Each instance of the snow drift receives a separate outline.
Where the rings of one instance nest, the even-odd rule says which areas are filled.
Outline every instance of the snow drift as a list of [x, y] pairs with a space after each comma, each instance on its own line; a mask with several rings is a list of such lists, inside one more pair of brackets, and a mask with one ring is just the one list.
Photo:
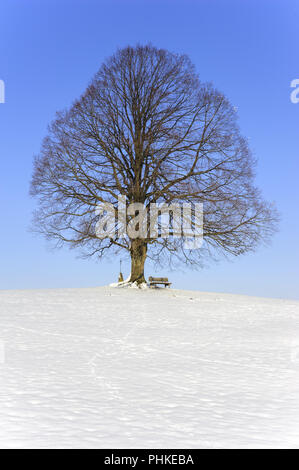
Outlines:
[[19, 291], [0, 291], [0, 342], [2, 346], [0, 360], [0, 447], [45, 448], [113, 448], [156, 447], [160, 448], [299, 447], [299, 302], [292, 301], [163, 289], [118, 289], [106, 288]]

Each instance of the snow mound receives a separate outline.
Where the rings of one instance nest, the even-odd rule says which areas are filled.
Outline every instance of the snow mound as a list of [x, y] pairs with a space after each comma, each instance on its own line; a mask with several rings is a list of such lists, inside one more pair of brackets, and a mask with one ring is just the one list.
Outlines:
[[112, 283], [108, 286], [114, 288], [125, 288], [142, 289], [147, 289], [149, 288], [146, 282], [139, 284], [136, 282], [131, 282], [126, 280], [126, 281], [116, 283]]
[[228, 448], [299, 447], [299, 302], [165, 289], [119, 289], [106, 288], [11, 291], [0, 291], [0, 448]]

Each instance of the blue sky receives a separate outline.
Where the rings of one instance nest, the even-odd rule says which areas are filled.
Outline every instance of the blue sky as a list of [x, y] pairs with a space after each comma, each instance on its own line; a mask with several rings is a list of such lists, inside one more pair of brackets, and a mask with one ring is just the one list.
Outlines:
[[[118, 273], [118, 259], [114, 257], [100, 262], [78, 259], [75, 251], [65, 249], [53, 252], [43, 239], [32, 235], [28, 230], [35, 201], [29, 197], [28, 192], [32, 169], [32, 156], [38, 152], [49, 123], [57, 110], [67, 107], [81, 94], [104, 59], [115, 52], [117, 47], [151, 42], [153, 45], [189, 55], [203, 81], [210, 81], [227, 96], [238, 109], [242, 133], [250, 139], [251, 147], [259, 162], [257, 181], [267, 199], [275, 201], [281, 214], [280, 232], [275, 236], [270, 247], [262, 247], [254, 254], [249, 254], [231, 262], [226, 260], [199, 271], [190, 271], [184, 267], [182, 271], [170, 272], [167, 266], [156, 271], [161, 275], [168, 275], [177, 288], [278, 297], [299, 298], [298, 279], [299, 270], [298, 237], [299, 104], [290, 103], [291, 81], [299, 77], [298, 45], [299, 41], [299, 0], [167, 0], [58, 0], [11, 0], [1, 3], [0, 28], [0, 79], [6, 82], [6, 102], [0, 105], [0, 208], [1, 220], [0, 243], [0, 289], [97, 286], [115, 281]], [[147, 275], [156, 273], [149, 263], [146, 268]], [[129, 273], [129, 263], [123, 263], [124, 275]]]

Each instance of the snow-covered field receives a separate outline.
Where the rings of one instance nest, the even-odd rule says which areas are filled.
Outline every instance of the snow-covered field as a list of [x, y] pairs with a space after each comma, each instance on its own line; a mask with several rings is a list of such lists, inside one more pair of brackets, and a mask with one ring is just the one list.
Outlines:
[[17, 291], [0, 291], [0, 447], [79, 448], [162, 448], [299, 447], [299, 302], [293, 301], [164, 289], [151, 290], [105, 288]]

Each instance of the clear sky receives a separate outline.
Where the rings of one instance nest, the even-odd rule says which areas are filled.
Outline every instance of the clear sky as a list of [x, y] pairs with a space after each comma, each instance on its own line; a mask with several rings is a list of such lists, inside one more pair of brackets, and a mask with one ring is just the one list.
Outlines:
[[[254, 254], [249, 254], [230, 262], [226, 260], [199, 271], [170, 271], [167, 266], [159, 269], [157, 274], [167, 275], [177, 288], [278, 297], [299, 298], [298, 280], [299, 268], [298, 244], [299, 240], [298, 196], [299, 144], [299, 104], [290, 103], [291, 81], [299, 77], [299, 0], [89, 0], [0, 0], [0, 80], [4, 80], [6, 87], [6, 102], [0, 105], [0, 210], [1, 220], [0, 243], [0, 289], [97, 286], [114, 282], [118, 274], [118, 259], [114, 257], [100, 262], [78, 259], [75, 251], [65, 249], [53, 253], [43, 239], [32, 235], [28, 230], [35, 202], [28, 195], [33, 155], [38, 152], [49, 123], [57, 110], [67, 107], [81, 94], [104, 59], [115, 52], [117, 47], [151, 42], [153, 45], [189, 55], [203, 81], [210, 81], [227, 96], [238, 109], [242, 133], [250, 139], [251, 147], [259, 162], [257, 180], [266, 198], [275, 201], [281, 214], [280, 232], [275, 236], [271, 247], [262, 247]], [[146, 268], [147, 276], [156, 273], [149, 263]], [[129, 275], [129, 263], [125, 262], [122, 267], [125, 275]]]

